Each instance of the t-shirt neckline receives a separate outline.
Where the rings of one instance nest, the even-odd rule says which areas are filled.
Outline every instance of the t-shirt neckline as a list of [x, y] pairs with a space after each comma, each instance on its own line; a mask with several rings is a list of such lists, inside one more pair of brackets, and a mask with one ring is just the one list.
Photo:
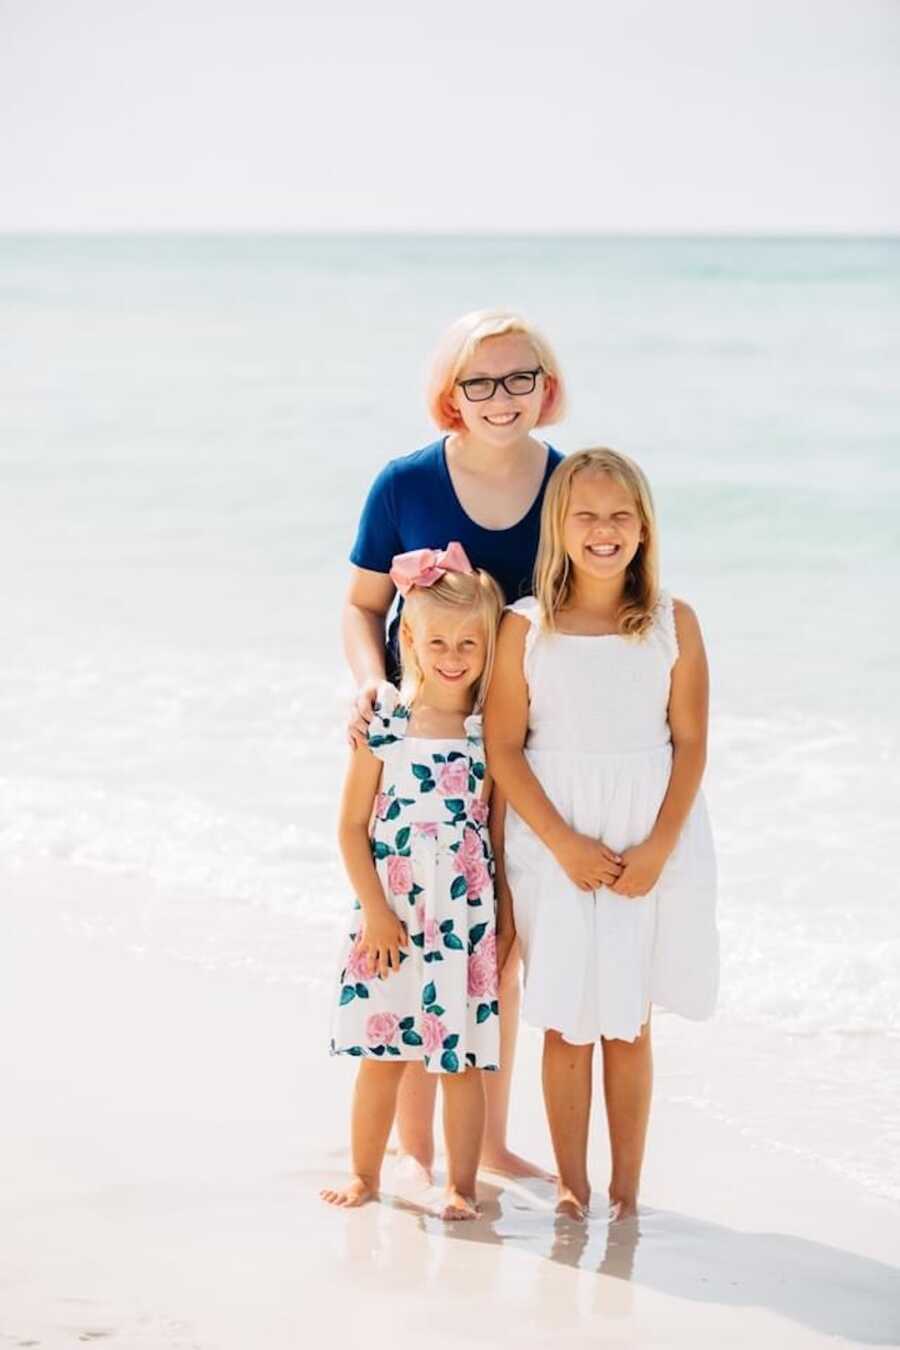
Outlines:
[[446, 445], [449, 438], [449, 432], [436, 443], [442, 473], [447, 487], [457, 510], [469, 526], [486, 534], [495, 536], [509, 533], [521, 527], [535, 511], [541, 501], [551, 469], [552, 448], [548, 442], [543, 442], [546, 450], [546, 458], [543, 476], [535, 497], [523, 515], [510, 526], [499, 528], [486, 527], [475, 521], [464, 508], [455, 489], [446, 456]]

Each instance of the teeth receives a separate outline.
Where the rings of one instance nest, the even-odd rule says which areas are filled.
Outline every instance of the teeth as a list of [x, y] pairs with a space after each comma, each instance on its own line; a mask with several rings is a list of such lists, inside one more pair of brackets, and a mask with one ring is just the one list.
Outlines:
[[613, 556], [618, 550], [619, 545], [608, 545], [588, 546], [588, 551], [598, 556]]
[[508, 425], [517, 418], [518, 414], [514, 412], [509, 414], [490, 416], [486, 416], [486, 420], [493, 425]]

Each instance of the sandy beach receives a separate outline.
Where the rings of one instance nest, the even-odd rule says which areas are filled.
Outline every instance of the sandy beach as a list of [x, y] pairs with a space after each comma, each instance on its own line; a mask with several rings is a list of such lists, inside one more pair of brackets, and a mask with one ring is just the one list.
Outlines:
[[[0, 1342], [12, 1346], [70, 1347], [94, 1342], [123, 1347], [229, 1348], [348, 1345], [428, 1346], [744, 1346], [895, 1345], [900, 1343], [900, 1205], [871, 1195], [787, 1150], [774, 1151], [734, 1126], [665, 1098], [674, 1031], [662, 1019], [657, 1034], [657, 1085], [640, 1222], [609, 1226], [601, 1216], [582, 1226], [554, 1220], [549, 1186], [482, 1181], [483, 1217], [471, 1224], [447, 1226], [428, 1212], [429, 1195], [396, 1185], [389, 1167], [382, 1201], [351, 1214], [331, 1212], [317, 1199], [318, 1186], [341, 1175], [346, 1164], [346, 1123], [353, 1064], [330, 1060], [322, 1047], [320, 1013], [300, 988], [261, 980], [245, 969], [205, 969], [161, 949], [142, 949], [135, 919], [153, 900], [136, 880], [52, 864], [3, 872], [2, 1025], [4, 1223], [0, 1232]], [[537, 1099], [539, 1038], [526, 1030], [515, 1077], [512, 1144], [547, 1164], [551, 1156]], [[598, 1190], [606, 1172], [602, 1111], [597, 1111], [592, 1156]], [[121, 914], [135, 927], [135, 943], [122, 943]], [[715, 1022], [691, 1033], [715, 1038]]]

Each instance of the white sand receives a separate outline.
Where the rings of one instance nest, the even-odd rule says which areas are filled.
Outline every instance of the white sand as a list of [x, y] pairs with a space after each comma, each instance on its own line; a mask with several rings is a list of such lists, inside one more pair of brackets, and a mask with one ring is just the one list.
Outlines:
[[[95, 886], [118, 897], [124, 925], [137, 898], [135, 885], [60, 868], [2, 875], [3, 944], [0, 959], [2, 1225], [0, 1229], [0, 1345], [66, 1347], [96, 1342], [113, 1347], [379, 1347], [517, 1346], [772, 1347], [900, 1345], [900, 1209], [787, 1152], [777, 1152], [687, 1106], [656, 1102], [644, 1184], [645, 1211], [638, 1226], [554, 1224], [547, 1186], [483, 1186], [484, 1217], [474, 1224], [447, 1226], [386, 1188], [385, 1201], [347, 1215], [326, 1209], [316, 1197], [320, 1184], [341, 1175], [346, 1161], [346, 1110], [354, 1065], [326, 1057], [307, 995], [289, 986], [267, 986], [244, 972], [205, 971], [159, 954], [127, 954], [122, 942], [87, 936], [65, 922], [67, 894]], [[515, 1085], [513, 1145], [550, 1163], [539, 1100], [535, 1034], [525, 1033]], [[600, 1191], [605, 1173], [602, 1112], [597, 1112], [595, 1181]], [[658, 1074], [665, 1076], [664, 1043], [658, 1053]]]

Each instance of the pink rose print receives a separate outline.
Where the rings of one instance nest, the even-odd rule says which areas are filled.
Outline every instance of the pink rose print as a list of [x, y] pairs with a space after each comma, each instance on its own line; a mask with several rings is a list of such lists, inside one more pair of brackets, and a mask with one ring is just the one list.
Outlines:
[[422, 1014], [421, 1022], [424, 1053], [430, 1056], [442, 1048], [447, 1032], [446, 1028], [437, 1015], [426, 1011]]
[[441, 934], [439, 925], [437, 920], [432, 918], [425, 919], [424, 930], [424, 944], [426, 950], [431, 951], [435, 950], [441, 945]]
[[370, 1045], [393, 1045], [397, 1038], [399, 1019], [396, 1014], [389, 1012], [383, 1012], [370, 1015], [366, 1020], [365, 1028], [367, 1040]]
[[348, 982], [354, 982], [358, 981], [365, 982], [373, 977], [368, 956], [357, 942], [353, 945], [347, 960], [345, 976]]
[[479, 824], [483, 824], [487, 823], [489, 816], [489, 803], [480, 799], [472, 800], [470, 807], [470, 813], [473, 819]]
[[483, 861], [466, 859], [460, 850], [455, 859], [455, 870], [466, 877], [467, 889], [467, 898], [472, 899], [479, 898], [490, 881], [490, 875]]
[[462, 758], [441, 765], [438, 772], [438, 789], [443, 796], [457, 796], [467, 791], [469, 774], [468, 759]]
[[484, 956], [496, 967], [497, 962], [496, 941], [496, 932], [492, 930], [484, 935], [478, 945], [478, 952]]
[[417, 834], [436, 839], [438, 836], [438, 828], [436, 822], [413, 822], [413, 829]]
[[459, 855], [468, 861], [482, 861], [484, 856], [482, 843], [478, 832], [471, 827], [467, 827], [464, 831], [463, 838], [458, 851]]
[[383, 793], [378, 793], [376, 800], [376, 808], [375, 812], [378, 819], [383, 821], [387, 819], [387, 813], [392, 804], [393, 799], [389, 794]]
[[395, 855], [390, 855], [387, 860], [388, 883], [391, 893], [397, 895], [408, 895], [413, 885], [412, 865], [409, 859]]
[[468, 959], [468, 973], [467, 988], [469, 996], [480, 998], [495, 998], [497, 991], [496, 953], [492, 957], [483, 950], [483, 942]]

